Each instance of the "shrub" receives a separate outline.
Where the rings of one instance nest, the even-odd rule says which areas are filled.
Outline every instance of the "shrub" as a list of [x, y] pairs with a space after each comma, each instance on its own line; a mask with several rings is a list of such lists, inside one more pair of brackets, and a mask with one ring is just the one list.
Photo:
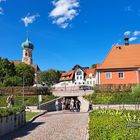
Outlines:
[[136, 97], [140, 98], [140, 86], [134, 86], [136, 87], [132, 87], [132, 94]]
[[140, 116], [140, 112], [135, 111], [131, 111], [121, 110], [120, 111], [116, 110], [99, 110], [90, 113], [89, 131], [89, 140], [136, 140], [140, 139], [140, 119], [139, 121]]
[[24, 111], [25, 110], [25, 106], [19, 106], [15, 107], [5, 108], [0, 108], [0, 117], [5, 117], [11, 115], [15, 113]]

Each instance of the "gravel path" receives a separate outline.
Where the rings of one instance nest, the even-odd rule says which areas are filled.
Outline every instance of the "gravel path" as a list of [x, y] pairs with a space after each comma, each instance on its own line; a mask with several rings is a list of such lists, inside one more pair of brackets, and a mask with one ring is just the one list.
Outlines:
[[87, 140], [87, 131], [88, 117], [88, 113], [79, 113], [73, 112], [73, 113], [65, 111], [66, 112], [59, 111], [61, 112], [56, 112], [46, 113], [45, 115], [41, 116], [38, 118], [33, 122], [27, 126], [26, 126], [11, 133], [1, 138], [0, 139], [1, 140]]

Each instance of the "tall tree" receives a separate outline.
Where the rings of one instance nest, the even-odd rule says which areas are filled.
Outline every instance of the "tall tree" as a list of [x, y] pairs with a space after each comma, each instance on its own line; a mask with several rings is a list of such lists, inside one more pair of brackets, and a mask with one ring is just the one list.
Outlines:
[[59, 81], [61, 74], [58, 70], [50, 69], [49, 70], [41, 72], [39, 77], [39, 81], [40, 83], [43, 82], [47, 83], [48, 85], [52, 85], [59, 82]]
[[22, 63], [17, 65], [16, 66], [16, 72], [18, 77], [22, 78], [22, 83], [20, 84], [25, 84], [23, 85], [29, 86], [33, 85], [34, 81], [34, 76], [35, 72], [32, 66]]
[[7, 59], [4, 59], [0, 58], [0, 84], [2, 85], [6, 82], [4, 81], [11, 77], [15, 75], [16, 75], [15, 67], [16, 66]]

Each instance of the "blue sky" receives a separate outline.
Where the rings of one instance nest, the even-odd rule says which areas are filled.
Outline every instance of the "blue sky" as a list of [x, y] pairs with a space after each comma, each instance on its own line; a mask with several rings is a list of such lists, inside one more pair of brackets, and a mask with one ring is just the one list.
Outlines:
[[124, 34], [128, 34], [131, 39], [131, 43], [140, 43], [140, 7], [139, 9], [140, 1], [138, 0], [94, 0], [0, 0], [0, 57], [15, 60], [21, 60], [22, 56], [22, 51], [21, 44], [26, 38], [26, 30], [30, 31], [29, 32], [29, 39], [33, 42], [34, 46], [33, 55], [33, 63], [38, 64], [41, 70], [46, 70], [51, 68], [61, 70], [69, 70], [76, 64], [83, 66], [90, 66], [95, 63], [101, 63], [107, 55], [113, 44], [123, 44]]

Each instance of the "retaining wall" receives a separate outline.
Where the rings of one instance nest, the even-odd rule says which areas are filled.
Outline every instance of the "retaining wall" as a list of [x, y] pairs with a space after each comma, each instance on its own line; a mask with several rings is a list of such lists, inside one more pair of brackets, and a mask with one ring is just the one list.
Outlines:
[[56, 111], [55, 104], [56, 100], [58, 100], [60, 104], [59, 107], [60, 111], [61, 109], [61, 101], [63, 97], [62, 97], [55, 99], [46, 103], [41, 104], [38, 108], [38, 109], [43, 110], [47, 110], [48, 112], [55, 111]]
[[25, 126], [26, 120], [26, 114], [24, 110], [23, 112], [14, 114], [6, 117], [0, 117], [0, 136], [1, 136], [10, 132], [14, 130], [23, 126], [24, 124]]

